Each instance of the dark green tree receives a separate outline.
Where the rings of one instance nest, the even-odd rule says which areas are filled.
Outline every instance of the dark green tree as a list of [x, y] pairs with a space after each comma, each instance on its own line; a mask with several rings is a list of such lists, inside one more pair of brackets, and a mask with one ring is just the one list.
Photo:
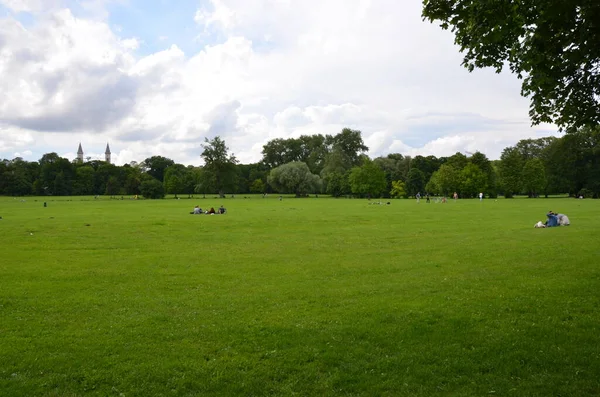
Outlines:
[[[423, 175], [423, 185], [421, 190], [434, 172], [437, 171], [442, 163], [442, 161], [434, 156], [428, 156], [426, 157], [418, 155], [411, 159], [410, 165], [410, 169], [416, 169], [420, 170]], [[408, 182], [410, 186], [410, 182], [406, 181]], [[409, 190], [411, 189], [409, 185]], [[415, 194], [418, 192], [414, 192]]]
[[479, 192], [487, 192], [487, 178], [484, 172], [475, 164], [469, 163], [460, 171], [461, 187], [460, 186], [461, 197], [476, 197]]
[[406, 183], [406, 190], [409, 196], [413, 196], [420, 192], [423, 194], [426, 183], [425, 174], [420, 169], [416, 168], [411, 168], [408, 173]]
[[431, 22], [438, 21], [443, 29], [451, 29], [455, 36], [455, 42], [464, 54], [463, 64], [470, 72], [476, 68], [490, 67], [499, 72], [507, 65], [519, 78], [523, 78], [521, 94], [531, 99], [530, 114], [533, 123], [554, 123], [572, 133], [582, 126], [596, 126], [600, 123], [600, 30], [597, 25], [600, 20], [600, 6], [596, 0], [523, 0], [517, 1], [423, 0], [423, 17]]
[[201, 155], [205, 163], [203, 170], [205, 173], [204, 177], [213, 179], [209, 185], [213, 185], [220, 197], [224, 197], [226, 189], [234, 189], [236, 185], [236, 180], [237, 174], [236, 170], [237, 158], [232, 154], [228, 154], [229, 150], [224, 141], [218, 136], [210, 140], [205, 137], [205, 142], [202, 146], [204, 150]]
[[445, 164], [451, 166], [455, 169], [457, 170], [461, 170], [468, 164], [469, 160], [469, 158], [465, 155], [462, 153], [458, 152], [453, 155], [445, 159], [443, 159], [443, 164]]
[[164, 176], [164, 185], [166, 194], [174, 194], [176, 198], [178, 193], [184, 193], [184, 177], [187, 171], [185, 166], [181, 164], [173, 164], [166, 169]]
[[106, 188], [104, 194], [106, 195], [113, 196], [118, 195], [121, 191], [121, 186], [117, 177], [113, 175], [109, 177], [106, 183]]
[[168, 158], [161, 156], [152, 156], [152, 157], [145, 159], [141, 165], [141, 168], [148, 174], [161, 182], [164, 182], [164, 176], [167, 169], [174, 164], [174, 161]]
[[350, 189], [348, 179], [349, 172], [352, 167], [352, 163], [351, 160], [341, 147], [334, 147], [325, 159], [324, 166], [320, 174], [324, 185], [324, 191], [332, 196], [337, 197], [350, 193]]
[[364, 158], [361, 166], [352, 168], [348, 180], [352, 193], [369, 197], [379, 197], [389, 192], [384, 171], [375, 163], [368, 158]]
[[140, 191], [142, 195], [146, 198], [153, 199], [162, 199], [165, 195], [163, 183], [158, 180], [154, 178], [152, 178], [143, 181], [140, 185]]
[[461, 191], [462, 183], [462, 171], [447, 163], [441, 166], [432, 176], [426, 186], [427, 192], [451, 196], [455, 192]]
[[524, 190], [526, 191], [529, 197], [537, 197], [538, 195], [546, 185], [546, 179], [544, 165], [540, 158], [532, 158], [525, 162], [522, 173], [522, 182]]
[[76, 168], [75, 176], [75, 180], [73, 182], [73, 195], [90, 195], [94, 194], [94, 175], [95, 173], [94, 168], [88, 165], [83, 165]]
[[346, 156], [352, 166], [356, 166], [361, 164], [360, 155], [368, 151], [368, 147], [364, 145], [361, 131], [348, 128], [344, 128], [340, 133], [334, 136], [327, 135], [325, 139], [325, 143], [329, 148], [329, 152], [336, 148], [340, 149]]
[[511, 198], [515, 194], [520, 193], [523, 187], [522, 182], [522, 172], [524, 164], [522, 157], [518, 150], [514, 147], [504, 148], [502, 153], [499, 165], [499, 171], [500, 187], [506, 198]]
[[485, 188], [487, 196], [493, 198], [497, 197], [497, 188], [496, 173], [494, 168], [490, 160], [481, 152], [477, 151], [469, 158], [469, 162], [477, 166], [482, 170], [486, 177], [486, 183]]
[[264, 193], [266, 188], [265, 184], [262, 179], [255, 179], [251, 185], [250, 188], [250, 192], [253, 193]]

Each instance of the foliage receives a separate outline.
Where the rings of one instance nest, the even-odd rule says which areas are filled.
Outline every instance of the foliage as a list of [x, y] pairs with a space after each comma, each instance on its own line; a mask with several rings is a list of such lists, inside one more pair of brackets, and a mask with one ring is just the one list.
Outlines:
[[212, 179], [210, 184], [216, 188], [221, 198], [224, 197], [224, 193], [226, 189], [232, 189], [235, 187], [237, 174], [236, 169], [237, 160], [233, 154], [228, 154], [229, 150], [224, 141], [218, 136], [210, 140], [205, 137], [205, 142], [202, 146], [204, 150], [201, 155], [205, 163], [204, 169], [205, 173], [204, 176]]
[[164, 180], [165, 173], [170, 166], [174, 165], [174, 161], [170, 159], [166, 158], [162, 156], [152, 156], [152, 157], [145, 159], [140, 166], [143, 170], [154, 178], [161, 182], [165, 181]]
[[600, 123], [600, 31], [597, 24], [600, 19], [600, 8], [595, 0], [547, 0], [491, 1], [449, 0], [423, 0], [423, 16], [431, 22], [438, 21], [443, 29], [451, 29], [455, 36], [455, 42], [465, 54], [462, 62], [471, 72], [476, 68], [490, 67], [499, 72], [507, 65], [519, 78], [523, 78], [521, 95], [531, 98], [530, 115], [534, 124], [545, 123], [554, 123], [572, 132], [584, 126], [596, 126]]
[[326, 135], [326, 143], [332, 150], [336, 148], [342, 151], [349, 160], [351, 165], [355, 166], [360, 164], [360, 155], [368, 151], [368, 147], [364, 145], [361, 134], [361, 131], [348, 128], [344, 128], [340, 133], [334, 136]]
[[[434, 156], [428, 156], [426, 157], [418, 155], [413, 158], [410, 162], [410, 170], [417, 169], [420, 171], [420, 175], [414, 172], [409, 178], [413, 181], [409, 183], [412, 184], [413, 188], [419, 186], [419, 188], [413, 194], [418, 191], [422, 191], [426, 183], [431, 177], [432, 174], [439, 168], [442, 163], [441, 159], [439, 159]], [[416, 181], [421, 177], [421, 187]]]
[[160, 199], [164, 198], [165, 194], [163, 184], [159, 180], [152, 178], [153, 179], [143, 181], [140, 186], [140, 190], [142, 195], [146, 198], [151, 199]]
[[378, 165], [368, 158], [364, 158], [361, 166], [352, 168], [348, 180], [352, 193], [370, 197], [380, 197], [382, 194], [387, 193], [387, 183], [384, 172]]
[[485, 177], [485, 192], [489, 198], [493, 198], [497, 197], [496, 180], [496, 172], [493, 166], [491, 161], [481, 152], [477, 151], [469, 158], [470, 163], [476, 165], [484, 173]]
[[319, 176], [311, 173], [306, 163], [300, 162], [291, 162], [275, 168], [271, 171], [268, 177], [268, 183], [277, 191], [281, 193], [294, 193], [297, 197], [308, 193], [316, 193], [320, 191], [321, 187], [321, 180]]
[[[186, 174], [189, 174], [188, 169], [184, 166], [180, 164], [174, 164], [167, 168], [164, 175], [164, 182], [165, 192], [168, 194], [174, 194], [176, 198], [178, 193], [185, 193], [190, 189], [186, 189]], [[187, 182], [192, 184], [193, 187], [194, 181], [192, 180], [191, 182]]]
[[325, 136], [318, 134], [309, 136], [303, 135], [298, 138], [291, 138], [287, 139], [277, 138], [264, 145], [262, 151], [263, 157], [262, 162], [270, 169], [275, 168], [281, 165], [294, 161], [307, 163], [312, 173], [319, 174], [322, 170], [325, 157], [328, 151], [325, 142]]
[[262, 163], [270, 169], [292, 162], [302, 162], [306, 163], [313, 174], [321, 174], [326, 165], [328, 155], [337, 150], [342, 153], [350, 164], [348, 168], [360, 164], [359, 156], [369, 149], [363, 143], [360, 131], [344, 128], [339, 134], [323, 136], [319, 134], [310, 136], [303, 135], [298, 138], [291, 138], [287, 139], [277, 138], [270, 141], [263, 146], [262, 155], [263, 153]]
[[118, 181], [117, 177], [113, 176], [110, 176], [106, 184], [106, 190], [104, 194], [112, 196], [120, 193], [119, 181]]
[[462, 197], [475, 197], [481, 192], [485, 192], [487, 189], [487, 178], [483, 171], [475, 164], [470, 163], [466, 165], [460, 173], [461, 185], [460, 191]]
[[250, 192], [253, 193], [264, 193], [266, 188], [266, 186], [262, 179], [255, 179], [250, 188]]
[[402, 180], [398, 180], [396, 181], [392, 181], [392, 188], [390, 192], [390, 196], [394, 198], [407, 198], [407, 194], [405, 188], [405, 184]]
[[504, 193], [505, 197], [511, 197], [521, 191], [522, 187], [522, 176], [523, 160], [518, 150], [511, 147], [503, 150], [499, 166], [500, 183], [501, 189]]
[[[576, 194], [584, 189], [593, 197], [598, 197], [600, 192], [600, 129], [584, 128], [559, 138], [553, 137], [520, 140], [515, 146], [505, 148], [500, 160], [491, 161], [480, 151], [468, 157], [459, 152], [449, 157], [417, 156], [413, 158], [395, 153], [373, 159], [373, 163], [383, 171], [386, 183], [384, 195], [392, 190], [392, 181], [404, 181], [407, 195], [426, 192], [449, 195], [456, 191], [464, 198], [474, 194], [462, 192], [464, 171], [468, 165], [476, 165], [483, 173], [486, 179], [476, 183], [484, 188], [469, 187], [469, 191], [483, 189], [487, 196], [496, 197], [499, 191], [508, 196], [533, 193], [524, 183], [524, 167], [531, 159], [540, 159], [544, 169], [544, 187], [535, 184], [535, 194]], [[12, 160], [0, 160], [0, 195], [64, 195], [141, 194], [140, 187], [142, 181], [156, 179], [151, 174], [162, 175], [166, 192], [170, 194], [204, 194], [223, 193], [225, 189], [235, 193], [257, 192], [261, 185], [255, 180], [261, 180], [265, 189], [260, 192], [271, 192], [271, 186], [267, 184], [268, 166], [262, 162], [250, 164], [227, 164], [224, 168], [185, 166], [159, 156], [154, 156], [140, 163], [133, 162], [120, 166], [95, 160], [84, 163], [72, 162], [53, 153], [47, 153], [37, 162], [30, 162], [18, 157]], [[338, 197], [350, 194], [352, 190], [348, 179], [353, 166], [352, 157], [341, 144], [334, 144], [334, 137], [303, 137], [298, 142], [302, 155], [316, 161], [312, 166], [320, 171], [322, 186], [319, 191]], [[342, 135], [358, 145], [360, 136], [357, 131]], [[320, 154], [316, 157], [309, 153], [310, 143], [325, 145], [316, 149]], [[368, 155], [353, 153], [360, 162], [369, 160]], [[221, 177], [221, 188], [216, 184]], [[336, 143], [343, 139], [338, 137]]]
[[384, 171], [387, 183], [386, 191], [391, 191], [393, 181], [405, 181], [408, 172], [411, 159], [410, 157], [405, 157], [402, 155], [397, 153], [395, 154], [389, 154], [388, 156], [376, 158], [372, 161]]
[[94, 168], [88, 165], [77, 167], [75, 175], [75, 180], [73, 186], [73, 195], [90, 195], [94, 194], [94, 180], [95, 172]]
[[325, 187], [325, 193], [326, 193], [334, 197], [340, 197], [344, 195], [350, 194], [351, 190], [348, 180], [349, 175], [351, 171], [343, 172], [339, 172], [336, 171], [327, 173], [323, 178], [322, 181]]
[[544, 165], [541, 159], [537, 158], [532, 158], [526, 162], [523, 168], [522, 175], [522, 181], [524, 189], [527, 191], [530, 197], [536, 197], [542, 190], [546, 185], [546, 178], [545, 174]]
[[407, 193], [411, 196], [413, 196], [420, 192], [423, 192], [425, 186], [427, 181], [426, 180], [424, 172], [417, 168], [411, 167], [407, 175], [406, 185]]
[[[427, 186], [427, 191], [432, 193], [441, 194], [448, 196], [455, 192], [461, 191], [463, 187], [463, 175], [460, 169], [455, 168], [454, 164], [458, 163], [445, 163], [433, 174], [430, 180], [430, 184], [433, 180], [432, 188], [436, 190], [431, 190]], [[467, 162], [465, 166], [469, 166]]]

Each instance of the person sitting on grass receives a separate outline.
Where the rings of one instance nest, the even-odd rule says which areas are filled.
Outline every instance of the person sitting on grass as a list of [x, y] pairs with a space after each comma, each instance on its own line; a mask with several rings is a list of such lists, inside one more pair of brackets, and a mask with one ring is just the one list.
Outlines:
[[225, 214], [226, 212], [226, 210], [223, 205], [221, 205], [218, 211], [219, 214]]
[[196, 205], [191, 213], [192, 214], [202, 214], [202, 210], [197, 204], [197, 207]]
[[545, 224], [546, 227], [554, 227], [559, 226], [558, 222], [558, 218], [556, 214], [553, 213], [553, 211], [549, 211], [546, 216], [547, 216], [547, 220]]
[[557, 214], [556, 215], [558, 219], [558, 224], [561, 226], [568, 226], [570, 225], [570, 221], [568, 217], [564, 214], [559, 214], [561, 213]]
[[216, 212], [214, 208], [215, 207], [211, 207], [209, 211], [208, 210], [207, 214], [215, 214]]

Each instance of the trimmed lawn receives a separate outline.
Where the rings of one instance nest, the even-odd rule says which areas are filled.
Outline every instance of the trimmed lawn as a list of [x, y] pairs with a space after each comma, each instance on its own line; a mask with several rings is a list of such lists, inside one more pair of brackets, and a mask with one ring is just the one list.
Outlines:
[[[314, 198], [302, 199], [253, 196], [230, 199], [111, 200], [103, 197], [0, 199], [0, 396], [233, 396], [313, 396], [596, 396], [600, 394], [600, 201], [568, 199], [460, 200], [441, 204], [389, 199], [390, 205], [371, 204], [380, 200]], [[573, 224], [567, 228], [533, 229], [549, 209], [567, 214]], [[226, 205], [227, 215], [189, 215], [196, 203], [203, 208]]]

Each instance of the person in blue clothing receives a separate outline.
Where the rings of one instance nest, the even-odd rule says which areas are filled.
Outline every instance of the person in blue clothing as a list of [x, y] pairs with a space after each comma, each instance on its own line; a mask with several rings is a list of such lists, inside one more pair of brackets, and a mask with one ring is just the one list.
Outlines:
[[559, 226], [557, 214], [553, 213], [553, 211], [549, 211], [546, 216], [547, 216], [546, 227], [554, 227]]

